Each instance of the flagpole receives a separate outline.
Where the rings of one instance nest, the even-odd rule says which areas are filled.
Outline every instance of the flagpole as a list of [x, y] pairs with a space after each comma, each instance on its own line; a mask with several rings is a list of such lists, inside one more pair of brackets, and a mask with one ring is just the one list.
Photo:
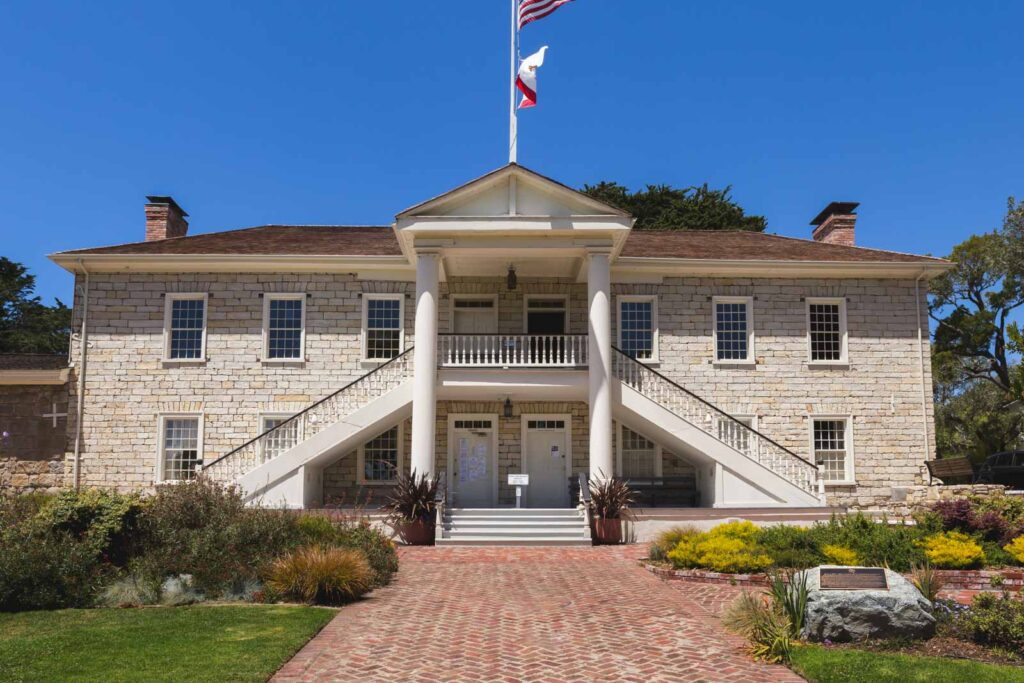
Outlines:
[[518, 139], [516, 105], [516, 91], [515, 82], [517, 71], [516, 46], [517, 32], [517, 6], [518, 0], [511, 0], [512, 11], [511, 16], [510, 59], [511, 63], [510, 68], [510, 127], [509, 150], [509, 163], [517, 163], [517, 145]]

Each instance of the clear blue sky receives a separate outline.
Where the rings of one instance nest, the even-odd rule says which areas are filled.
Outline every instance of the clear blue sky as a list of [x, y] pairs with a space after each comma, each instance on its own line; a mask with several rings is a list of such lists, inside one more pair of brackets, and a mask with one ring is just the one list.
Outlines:
[[[144, 194], [171, 194], [190, 212], [194, 233], [270, 223], [388, 224], [396, 212], [506, 162], [509, 4], [506, 0], [350, 2], [107, 2], [8, 2], [0, 14], [0, 254], [27, 263], [39, 278], [39, 294], [69, 299], [71, 278], [43, 257], [53, 251], [142, 239]], [[858, 241], [867, 246], [943, 255], [969, 233], [998, 226], [1009, 194], [1024, 195], [1024, 51], [1020, 50], [1024, 2], [692, 2], [688, 0], [579, 0], [523, 30], [524, 52], [548, 43], [548, 59], [540, 74], [540, 106], [522, 116], [520, 162], [574, 186], [611, 178], [634, 188], [647, 183], [734, 185], [734, 196], [749, 212], [767, 215], [771, 232], [807, 237], [809, 220], [830, 200], [861, 201]]]

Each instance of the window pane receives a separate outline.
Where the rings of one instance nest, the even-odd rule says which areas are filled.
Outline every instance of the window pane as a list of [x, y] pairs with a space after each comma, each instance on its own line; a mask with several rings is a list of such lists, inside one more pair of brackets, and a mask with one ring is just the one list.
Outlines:
[[749, 352], [748, 345], [749, 339], [747, 303], [742, 302], [716, 303], [715, 317], [716, 331], [716, 360], [747, 360]]
[[169, 358], [176, 359], [201, 359], [205, 301], [201, 299], [173, 299], [171, 303], [171, 320]]
[[297, 359], [301, 357], [302, 322], [303, 299], [270, 299], [269, 304], [267, 357], [273, 359]]
[[[289, 418], [263, 418], [263, 432], [274, 429], [271, 433], [265, 435], [262, 440], [262, 452], [264, 461], [272, 459], [282, 454], [297, 444], [298, 440], [299, 419], [288, 421]], [[278, 427], [283, 424], [283, 427]]]
[[364, 445], [364, 480], [369, 481], [392, 481], [397, 478], [398, 468], [398, 427], [394, 427]]
[[398, 355], [400, 347], [401, 324], [400, 315], [401, 302], [397, 299], [369, 299], [367, 303], [367, 331], [366, 335], [367, 359], [389, 359]]
[[813, 427], [813, 433], [815, 461], [821, 468], [825, 481], [846, 481], [846, 420], [814, 420]]
[[624, 477], [642, 477], [647, 478], [655, 476], [655, 465], [656, 451], [655, 444], [641, 435], [623, 426], [622, 431], [622, 473]]
[[164, 422], [164, 433], [163, 438], [164, 480], [181, 480], [194, 479], [196, 475], [196, 467], [199, 463], [198, 452], [198, 434], [199, 422], [198, 418], [166, 418]]
[[842, 359], [842, 334], [840, 320], [840, 306], [836, 304], [827, 304], [811, 303], [809, 307], [809, 329], [812, 361], [837, 361]]
[[638, 359], [653, 359], [653, 303], [649, 301], [624, 301], [620, 303], [621, 350], [628, 355]]

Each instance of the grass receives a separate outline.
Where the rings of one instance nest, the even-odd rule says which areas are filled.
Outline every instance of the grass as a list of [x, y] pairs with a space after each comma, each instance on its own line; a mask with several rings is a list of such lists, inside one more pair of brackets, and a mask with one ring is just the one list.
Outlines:
[[287, 606], [197, 606], [168, 608], [67, 610], [0, 614], [0, 680], [9, 681], [101, 681], [107, 683], [126, 681], [265, 681], [337, 613], [333, 609]]
[[813, 683], [861, 683], [866, 680], [875, 683], [962, 683], [967, 680], [973, 683], [1013, 683], [1024, 682], [1024, 667], [1004, 666], [961, 660], [894, 654], [886, 654], [853, 649], [829, 648], [813, 645], [795, 647], [792, 656], [792, 669]]

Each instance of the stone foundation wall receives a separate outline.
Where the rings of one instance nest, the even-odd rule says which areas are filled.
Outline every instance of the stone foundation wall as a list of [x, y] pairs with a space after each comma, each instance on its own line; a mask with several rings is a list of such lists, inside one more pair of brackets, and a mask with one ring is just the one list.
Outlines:
[[964, 484], [962, 485], [923, 485], [908, 487], [900, 487], [895, 489], [893, 498], [880, 504], [865, 506], [858, 508], [876, 512], [880, 512], [895, 517], [909, 517], [916, 511], [924, 509], [941, 500], [950, 500], [972, 496], [997, 496], [1006, 495], [1006, 487], [1001, 485], [983, 484]]
[[[45, 491], [50, 492], [59, 490], [65, 483], [65, 452], [68, 447], [66, 434], [69, 399], [67, 385], [0, 385], [0, 487], [18, 492]], [[63, 414], [54, 420], [53, 413]]]

